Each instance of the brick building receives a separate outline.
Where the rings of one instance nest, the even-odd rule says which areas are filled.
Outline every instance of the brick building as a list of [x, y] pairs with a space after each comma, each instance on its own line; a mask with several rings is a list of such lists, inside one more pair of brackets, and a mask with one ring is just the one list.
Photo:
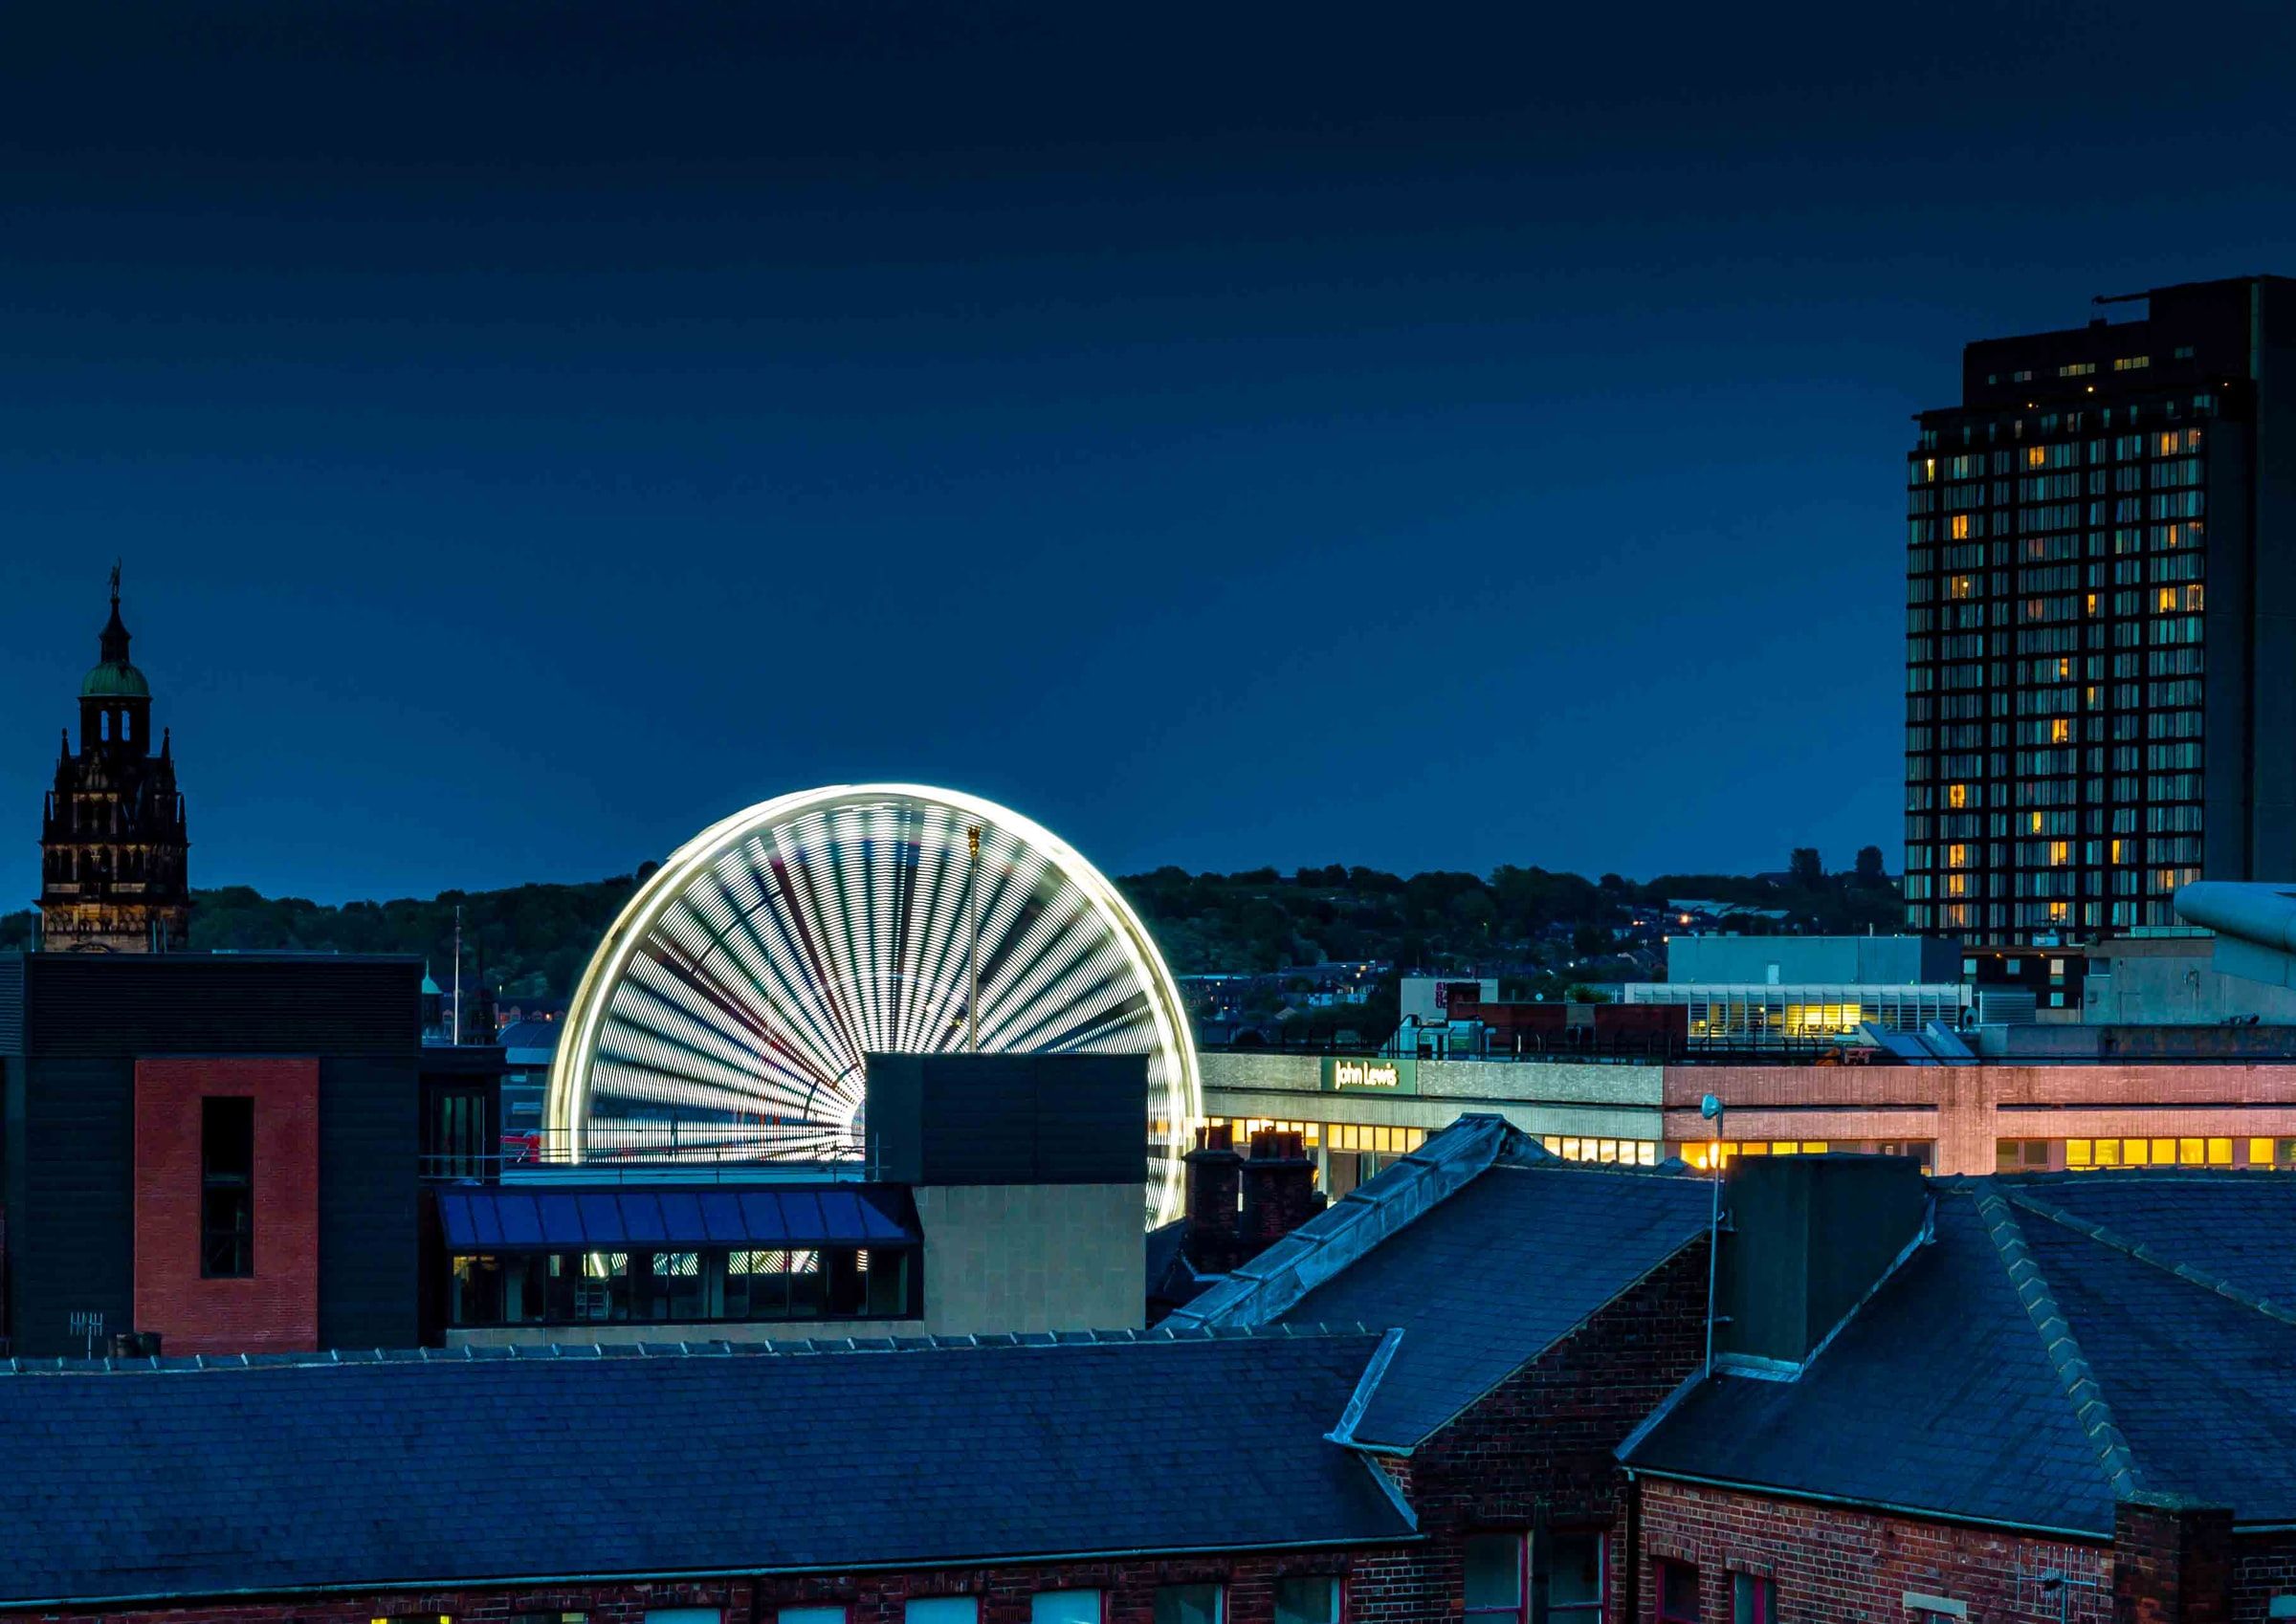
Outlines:
[[419, 960], [342, 956], [40, 954], [0, 956], [0, 1102], [4, 1102], [5, 1338], [19, 1356], [85, 1352], [90, 1335], [157, 1332], [169, 1352], [234, 1352], [410, 1345], [416, 1340], [417, 1143], [424, 1055], [419, 1043]]
[[1352, 1618], [1367, 1621], [1447, 1618], [1467, 1605], [1475, 1620], [1588, 1624], [1623, 1617], [1623, 1485], [1613, 1449], [1698, 1364], [1703, 1347], [1710, 1186], [1670, 1173], [1599, 1168], [1562, 1160], [1495, 1117], [1468, 1115], [1173, 1314], [1170, 1324], [1222, 1327], [1361, 1324], [1387, 1332], [1380, 1359], [1336, 1436], [1381, 1467], [1412, 1505], [1426, 1543], [1366, 1565], [1356, 1580]]
[[71, 1620], [159, 1618], [177, 1624], [351, 1624], [379, 1619], [631, 1624], [1336, 1624], [1358, 1575], [1417, 1542], [1410, 1516], [1371, 1463], [1328, 1439], [1380, 1348], [1372, 1334], [1150, 1334], [1115, 1336], [485, 1352], [0, 1366], [0, 1610]]
[[1723, 1252], [1717, 1368], [1688, 1382], [1621, 1451], [1638, 1487], [1633, 1613], [1667, 1624], [1806, 1618], [1882, 1620], [2262, 1620], [2296, 1610], [2296, 1187], [2291, 1180], [2157, 1170], [2105, 1180], [2057, 1174], [1922, 1184], [1901, 1164], [1830, 1157], [1749, 1165], [1733, 1177]]

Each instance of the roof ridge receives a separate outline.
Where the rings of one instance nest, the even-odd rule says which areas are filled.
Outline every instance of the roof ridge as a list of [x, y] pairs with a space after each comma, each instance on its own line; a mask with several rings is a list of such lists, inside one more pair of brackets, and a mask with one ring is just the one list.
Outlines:
[[48, 1375], [173, 1374], [311, 1368], [343, 1370], [507, 1363], [593, 1363], [607, 1360], [671, 1362], [736, 1357], [784, 1358], [829, 1355], [909, 1354], [986, 1350], [1037, 1351], [1081, 1348], [1250, 1341], [1272, 1342], [1370, 1337], [1378, 1334], [1358, 1322], [1302, 1325], [1169, 1325], [1145, 1328], [901, 1336], [816, 1336], [759, 1339], [755, 1341], [706, 1340], [475, 1345], [448, 1348], [320, 1350], [298, 1352], [77, 1358], [68, 1356], [0, 1359], [0, 1379]]
[[2168, 1273], [2281, 1323], [2296, 1326], [2296, 1310], [2247, 1291], [2216, 1275], [2185, 1262], [2172, 1263], [2144, 1244], [2130, 1240], [2104, 1224], [2087, 1219], [2020, 1191], [2004, 1197], [2013, 1204], [2082, 1235], [2095, 1242]]
[[1451, 1125], [1234, 1271], [1196, 1300], [1176, 1309], [1162, 1324], [1179, 1327], [1231, 1327], [1247, 1312], [1256, 1325], [1282, 1315], [1318, 1286], [1496, 1165], [1502, 1156], [1518, 1151], [1528, 1137], [1495, 1113], [1463, 1113]]
[[2142, 1489], [2133, 1455], [2102, 1390], [2026, 1241], [2010, 1200], [1991, 1187], [1975, 1192], [1976, 1210], [2040, 1339], [2077, 1418], [2088, 1437], [2114, 1499], [2124, 1501], [2135, 1498]]

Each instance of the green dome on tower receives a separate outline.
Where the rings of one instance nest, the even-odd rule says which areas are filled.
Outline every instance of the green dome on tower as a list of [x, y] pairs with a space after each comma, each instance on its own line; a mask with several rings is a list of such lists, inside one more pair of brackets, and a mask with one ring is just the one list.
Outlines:
[[82, 697], [114, 697], [149, 698], [150, 692], [146, 679], [137, 667], [124, 662], [105, 662], [91, 669], [83, 679], [80, 693]]

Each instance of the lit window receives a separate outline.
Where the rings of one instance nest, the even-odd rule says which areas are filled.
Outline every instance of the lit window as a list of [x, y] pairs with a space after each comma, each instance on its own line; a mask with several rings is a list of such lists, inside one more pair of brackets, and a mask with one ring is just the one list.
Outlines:
[[[1103, 1611], [1101, 1592], [1095, 1590], [1073, 1590], [1040, 1592], [1031, 1597], [1030, 1624], [1102, 1624]], [[1284, 1618], [1279, 1598], [1278, 1619]]]
[[1466, 1541], [1464, 1559], [1465, 1614], [1470, 1619], [1513, 1621], [1517, 1624], [1528, 1624], [1527, 1541], [1521, 1534], [1471, 1534]]
[[2030, 832], [2037, 834], [2041, 832], [2042, 827], [2042, 814], [2037, 810], [2030, 814]]
[[1153, 1624], [1225, 1624], [1225, 1591], [1220, 1584], [1162, 1585], [1155, 1591], [1152, 1615]]
[[1733, 1574], [1733, 1624], [1775, 1624], [1775, 1588], [1772, 1580], [1741, 1572]]
[[2028, 468], [2039, 469], [2045, 466], [2045, 452], [2042, 447], [2035, 446], [2027, 449], [2025, 461]]
[[2053, 923], [2061, 923], [2066, 921], [2070, 914], [2070, 904], [2064, 901], [2053, 901], [2048, 904], [2048, 918]]
[[1701, 1624], [1699, 1573], [1695, 1567], [1678, 1562], [1666, 1561], [1658, 1564], [1657, 1584], [1657, 1617], [1661, 1624]]
[[1947, 805], [1953, 809], [1963, 809], [1967, 802], [1967, 788], [1966, 784], [1955, 783], [1947, 786]]
[[1964, 540], [1971, 538], [1971, 517], [1966, 514], [1950, 515], [1948, 520], [1948, 536], [1950, 539]]
[[2208, 1166], [2232, 1166], [2233, 1142], [2229, 1137], [2221, 1138], [2211, 1138], [2206, 1141]]
[[2050, 723], [2050, 739], [2052, 743], [2066, 743], [2071, 741], [2071, 731], [2070, 720], [2064, 718], [2055, 718]]
[[2060, 840], [2049, 843], [2049, 863], [2053, 866], [2062, 866], [2067, 862], [2069, 853], [2069, 842]]
[[1961, 867], [1967, 865], [1967, 845], [1960, 844], [1950, 844], [1947, 849], [1948, 867]]
[[[1279, 1578], [1274, 1585], [1274, 1624], [1339, 1624], [1341, 1612], [1339, 1580], [1327, 1576]], [[1099, 1614], [1094, 1613], [1089, 1624], [1098, 1624]]]
[[2112, 363], [2114, 371], [2127, 371], [2144, 369], [2150, 367], [2150, 356], [2136, 356], [2135, 357], [2116, 358]]

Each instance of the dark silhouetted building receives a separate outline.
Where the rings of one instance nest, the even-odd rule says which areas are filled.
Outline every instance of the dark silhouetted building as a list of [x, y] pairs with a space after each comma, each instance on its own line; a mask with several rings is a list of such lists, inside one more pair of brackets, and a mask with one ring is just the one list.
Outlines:
[[118, 567], [112, 573], [111, 614], [99, 636], [99, 663], [86, 673], [79, 691], [80, 741], [76, 755], [67, 732], [46, 804], [42, 832], [41, 945], [46, 951], [140, 953], [180, 952], [188, 945], [189, 894], [186, 814], [166, 733], [152, 753], [149, 683], [129, 659], [130, 635], [120, 615]]
[[159, 1333], [168, 1353], [254, 1352], [410, 1346], [418, 1338], [417, 1108], [430, 1053], [418, 1044], [420, 960], [346, 955], [0, 955], [0, 1102], [4, 1102], [5, 1336], [16, 1355], [84, 1353], [98, 1321], [102, 1334]]
[[2190, 881], [2296, 875], [2296, 281], [2250, 277], [2157, 289], [2141, 296], [2145, 318], [1972, 343], [1964, 352], [1963, 404], [1924, 413], [1909, 467], [1906, 897], [1910, 927], [1983, 945], [2072, 944], [2132, 927], [2174, 925], [2172, 893]]

